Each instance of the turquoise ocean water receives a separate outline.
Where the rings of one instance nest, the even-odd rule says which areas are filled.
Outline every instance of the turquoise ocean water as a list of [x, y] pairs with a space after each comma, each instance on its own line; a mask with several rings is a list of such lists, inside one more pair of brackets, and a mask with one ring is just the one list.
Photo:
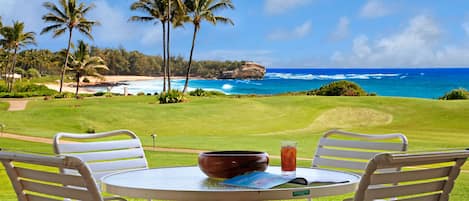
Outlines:
[[[469, 89], [469, 68], [425, 68], [411, 69], [407, 68], [393, 69], [352, 69], [310, 68], [306, 69], [292, 68], [268, 68], [264, 79], [260, 80], [191, 80], [189, 85], [191, 90], [198, 88], [221, 91], [227, 94], [260, 94], [265, 95], [289, 92], [303, 91], [317, 88], [332, 81], [341, 80], [347, 80], [355, 82], [361, 86], [368, 92], [374, 92], [381, 96], [393, 96], [427, 98], [438, 98], [448, 91], [455, 88], [464, 88]], [[162, 80], [149, 80], [147, 81], [136, 81], [126, 82], [127, 85], [113, 87], [112, 91], [118, 93], [123, 93], [123, 88], [127, 86], [129, 93], [135, 94], [139, 92], [152, 93], [162, 91]], [[172, 83], [173, 88], [183, 89], [184, 80], [174, 80]], [[96, 90], [103, 91], [106, 89], [97, 87]]]

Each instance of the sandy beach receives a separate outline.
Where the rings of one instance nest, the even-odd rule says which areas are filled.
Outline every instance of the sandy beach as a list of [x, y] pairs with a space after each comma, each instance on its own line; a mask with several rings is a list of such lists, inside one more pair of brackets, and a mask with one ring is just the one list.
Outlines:
[[[104, 76], [104, 79], [101, 79], [93, 77], [87, 77], [90, 81], [89, 83], [85, 83], [81, 82], [80, 84], [79, 93], [85, 93], [90, 94], [95, 93], [97, 92], [89, 88], [82, 86], [91, 86], [99, 84], [108, 83], [114, 83], [128, 81], [154, 80], [155, 79], [163, 79], [163, 77], [142, 76], [122, 75], [113, 75], [111, 76]], [[75, 82], [66, 82], [68, 83], [64, 83], [62, 90], [65, 92], [70, 92], [74, 93], [76, 91]], [[47, 87], [54, 90], [59, 91], [59, 82], [57, 79], [57, 83], [49, 83], [44, 85], [47, 86]], [[176, 77], [173, 79], [182, 79], [177, 77]]]

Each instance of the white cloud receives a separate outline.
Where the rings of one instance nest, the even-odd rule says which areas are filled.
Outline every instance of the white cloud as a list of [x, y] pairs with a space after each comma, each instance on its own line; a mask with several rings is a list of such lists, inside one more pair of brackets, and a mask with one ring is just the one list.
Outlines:
[[394, 11], [393, 10], [390, 6], [386, 4], [381, 0], [369, 0], [362, 8], [360, 12], [360, 16], [367, 18], [373, 18], [382, 17], [390, 14]]
[[431, 17], [424, 15], [420, 15], [411, 19], [406, 27], [399, 32], [370, 42], [367, 36], [363, 35], [356, 37], [353, 41], [352, 51], [350, 55], [345, 55], [341, 52], [335, 52], [330, 58], [333, 65], [342, 66], [386, 67], [423, 67], [446, 66], [465, 66], [469, 65], [469, 47], [450, 46], [445, 44], [440, 44], [440, 40], [443, 32], [435, 21]]
[[279, 29], [274, 31], [269, 34], [268, 34], [267, 38], [271, 40], [286, 40], [299, 39], [304, 37], [309, 34], [312, 30], [312, 22], [309, 20], [291, 30], [283, 29]]
[[197, 60], [238, 60], [253, 61], [259, 63], [263, 65], [268, 66], [272, 65], [273, 64], [275, 59], [273, 59], [272, 51], [268, 50], [236, 50], [221, 49], [217, 50], [214, 50], [206, 52], [203, 52], [197, 53]]
[[344, 16], [340, 18], [336, 28], [334, 32], [332, 32], [330, 38], [334, 41], [342, 40], [348, 36], [349, 29], [348, 28], [350, 24], [350, 22], [348, 18]]
[[468, 37], [469, 37], [469, 20], [465, 22], [462, 24], [462, 27]]
[[264, 9], [267, 14], [272, 15], [276, 15], [285, 13], [295, 8], [303, 6], [311, 3], [313, 1], [311, 0], [265, 0]]

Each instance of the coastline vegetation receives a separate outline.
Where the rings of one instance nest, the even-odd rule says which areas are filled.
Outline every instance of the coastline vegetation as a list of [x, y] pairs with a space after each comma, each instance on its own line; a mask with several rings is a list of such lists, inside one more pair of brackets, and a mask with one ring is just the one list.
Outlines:
[[459, 89], [454, 89], [449, 92], [448, 92], [443, 96], [438, 99], [445, 100], [456, 100], [465, 99], [469, 99], [469, 91], [463, 88], [457, 88]]

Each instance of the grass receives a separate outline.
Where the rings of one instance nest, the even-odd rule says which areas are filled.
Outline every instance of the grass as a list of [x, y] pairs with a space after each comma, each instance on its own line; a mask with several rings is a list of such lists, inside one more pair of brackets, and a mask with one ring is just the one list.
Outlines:
[[[191, 97], [189, 103], [158, 105], [154, 96], [135, 96], [133, 97], [89, 98], [83, 100], [65, 99], [46, 101], [39, 99], [31, 99], [25, 111], [5, 112], [7, 104], [0, 102], [0, 121], [6, 125], [6, 131], [19, 134], [51, 138], [56, 133], [62, 131], [82, 133], [91, 127], [98, 132], [124, 128], [136, 132], [145, 146], [151, 146], [152, 142], [150, 134], [157, 133], [157, 146], [164, 147], [203, 149], [212, 150], [239, 149], [249, 149], [265, 151], [272, 155], [279, 155], [279, 143], [283, 140], [293, 140], [298, 142], [299, 157], [311, 159], [318, 140], [324, 131], [333, 128], [340, 128], [350, 131], [369, 133], [391, 133], [398, 132], [406, 134], [409, 140], [409, 151], [468, 147], [469, 141], [467, 130], [469, 130], [469, 101], [447, 101], [424, 99], [381, 97], [325, 97], [303, 96], [243, 97]], [[179, 154], [173, 155], [157, 152], [148, 156], [152, 167], [196, 164], [194, 154]], [[452, 196], [452, 200], [464, 200], [469, 194], [469, 173], [461, 173]], [[23, 142], [17, 147], [34, 147], [29, 143]], [[4, 148], [4, 140], [0, 140], [0, 146]], [[309, 162], [305, 161], [301, 166], [308, 166]], [[279, 164], [274, 159], [272, 164]], [[463, 168], [469, 170], [468, 165]]]

